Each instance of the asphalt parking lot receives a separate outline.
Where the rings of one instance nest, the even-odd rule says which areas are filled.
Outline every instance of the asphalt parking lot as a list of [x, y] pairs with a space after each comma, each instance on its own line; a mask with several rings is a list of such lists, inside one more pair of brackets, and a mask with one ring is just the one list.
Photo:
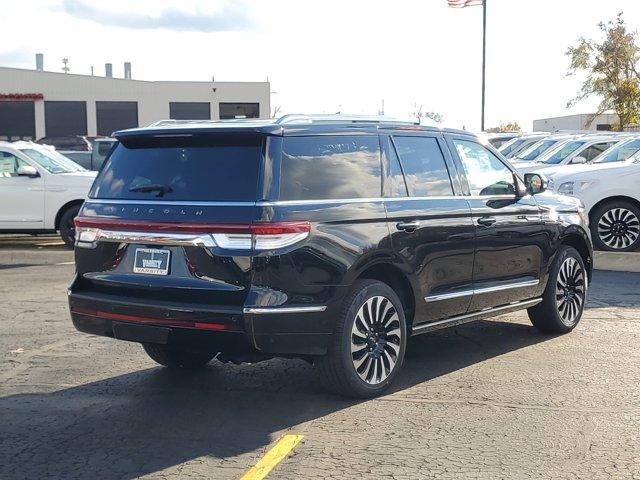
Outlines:
[[84, 335], [74, 331], [67, 312], [65, 288], [73, 273], [72, 253], [56, 244], [56, 237], [0, 238], [0, 438], [0, 479], [151, 478], [240, 478], [283, 434], [294, 433], [305, 437], [269, 475], [270, 479], [315, 478], [452, 478], [616, 478], [640, 478], [640, 273], [596, 271], [591, 287], [588, 308], [580, 326], [570, 335], [555, 337], [536, 333], [523, 312], [426, 335], [412, 344], [403, 374], [390, 394], [367, 402], [340, 399], [322, 390], [312, 367], [298, 360], [274, 360], [254, 365], [224, 365], [214, 362], [204, 371], [175, 373], [156, 366], [137, 345]]

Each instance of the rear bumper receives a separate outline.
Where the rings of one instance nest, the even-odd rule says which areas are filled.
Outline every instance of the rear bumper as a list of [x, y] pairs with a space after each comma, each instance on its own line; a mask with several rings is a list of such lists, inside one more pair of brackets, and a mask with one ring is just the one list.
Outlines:
[[216, 351], [228, 354], [257, 353], [278, 356], [297, 356], [324, 355], [333, 330], [326, 318], [332, 313], [322, 306], [285, 307], [281, 308], [204, 307], [200, 305], [171, 305], [160, 302], [146, 303], [137, 299], [84, 291], [78, 292], [70, 290], [68, 298], [72, 321], [77, 330], [86, 333], [142, 343], [163, 343], [196, 350]]

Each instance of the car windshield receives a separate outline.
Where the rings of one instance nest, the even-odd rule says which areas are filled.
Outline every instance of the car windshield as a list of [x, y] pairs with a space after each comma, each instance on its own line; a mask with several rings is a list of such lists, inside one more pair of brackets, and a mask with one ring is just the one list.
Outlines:
[[594, 163], [607, 163], [618, 162], [626, 160], [639, 151], [640, 151], [640, 139], [636, 139], [617, 146], [602, 154], [594, 160]]
[[533, 160], [546, 151], [554, 145], [558, 143], [558, 140], [545, 140], [535, 144], [528, 150], [517, 156], [518, 159], [522, 160], [529, 161]]
[[512, 152], [518, 149], [526, 140], [524, 139], [516, 139], [506, 143], [499, 148], [498, 151], [505, 156], [507, 156]]
[[581, 141], [572, 141], [565, 144], [565, 145], [558, 149], [550, 156], [541, 162], [548, 164], [558, 164], [560, 163], [579, 148], [587, 142]]
[[54, 151], [47, 151], [30, 148], [22, 149], [21, 150], [24, 154], [44, 168], [50, 173], [54, 174], [84, 171], [85, 169], [62, 155]]

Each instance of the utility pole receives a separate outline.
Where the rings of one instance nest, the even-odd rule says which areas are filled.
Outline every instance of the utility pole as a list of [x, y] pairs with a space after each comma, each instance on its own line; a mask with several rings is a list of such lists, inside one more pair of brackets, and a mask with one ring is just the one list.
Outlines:
[[66, 56], [65, 58], [62, 58], [62, 63], [63, 65], [62, 70], [65, 74], [68, 73], [69, 73], [70, 69], [69, 65], [68, 67], [69, 60]]
[[487, 7], [487, 0], [482, 1], [483, 11], [483, 34], [482, 57], [482, 86], [481, 109], [481, 131], [485, 131], [485, 87], [486, 65], [486, 29]]

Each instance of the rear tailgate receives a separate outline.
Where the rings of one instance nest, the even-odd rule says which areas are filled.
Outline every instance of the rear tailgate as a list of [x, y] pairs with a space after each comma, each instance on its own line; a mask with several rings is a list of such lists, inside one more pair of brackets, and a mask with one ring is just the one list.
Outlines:
[[76, 260], [78, 277], [73, 289], [79, 294], [96, 294], [111, 298], [125, 298], [143, 305], [172, 305], [172, 310], [240, 312], [250, 288], [251, 271], [250, 226], [259, 218], [256, 203], [260, 173], [262, 166], [265, 136], [257, 134], [224, 134], [169, 135], [145, 135], [122, 138], [99, 175], [77, 219], [77, 237]]

